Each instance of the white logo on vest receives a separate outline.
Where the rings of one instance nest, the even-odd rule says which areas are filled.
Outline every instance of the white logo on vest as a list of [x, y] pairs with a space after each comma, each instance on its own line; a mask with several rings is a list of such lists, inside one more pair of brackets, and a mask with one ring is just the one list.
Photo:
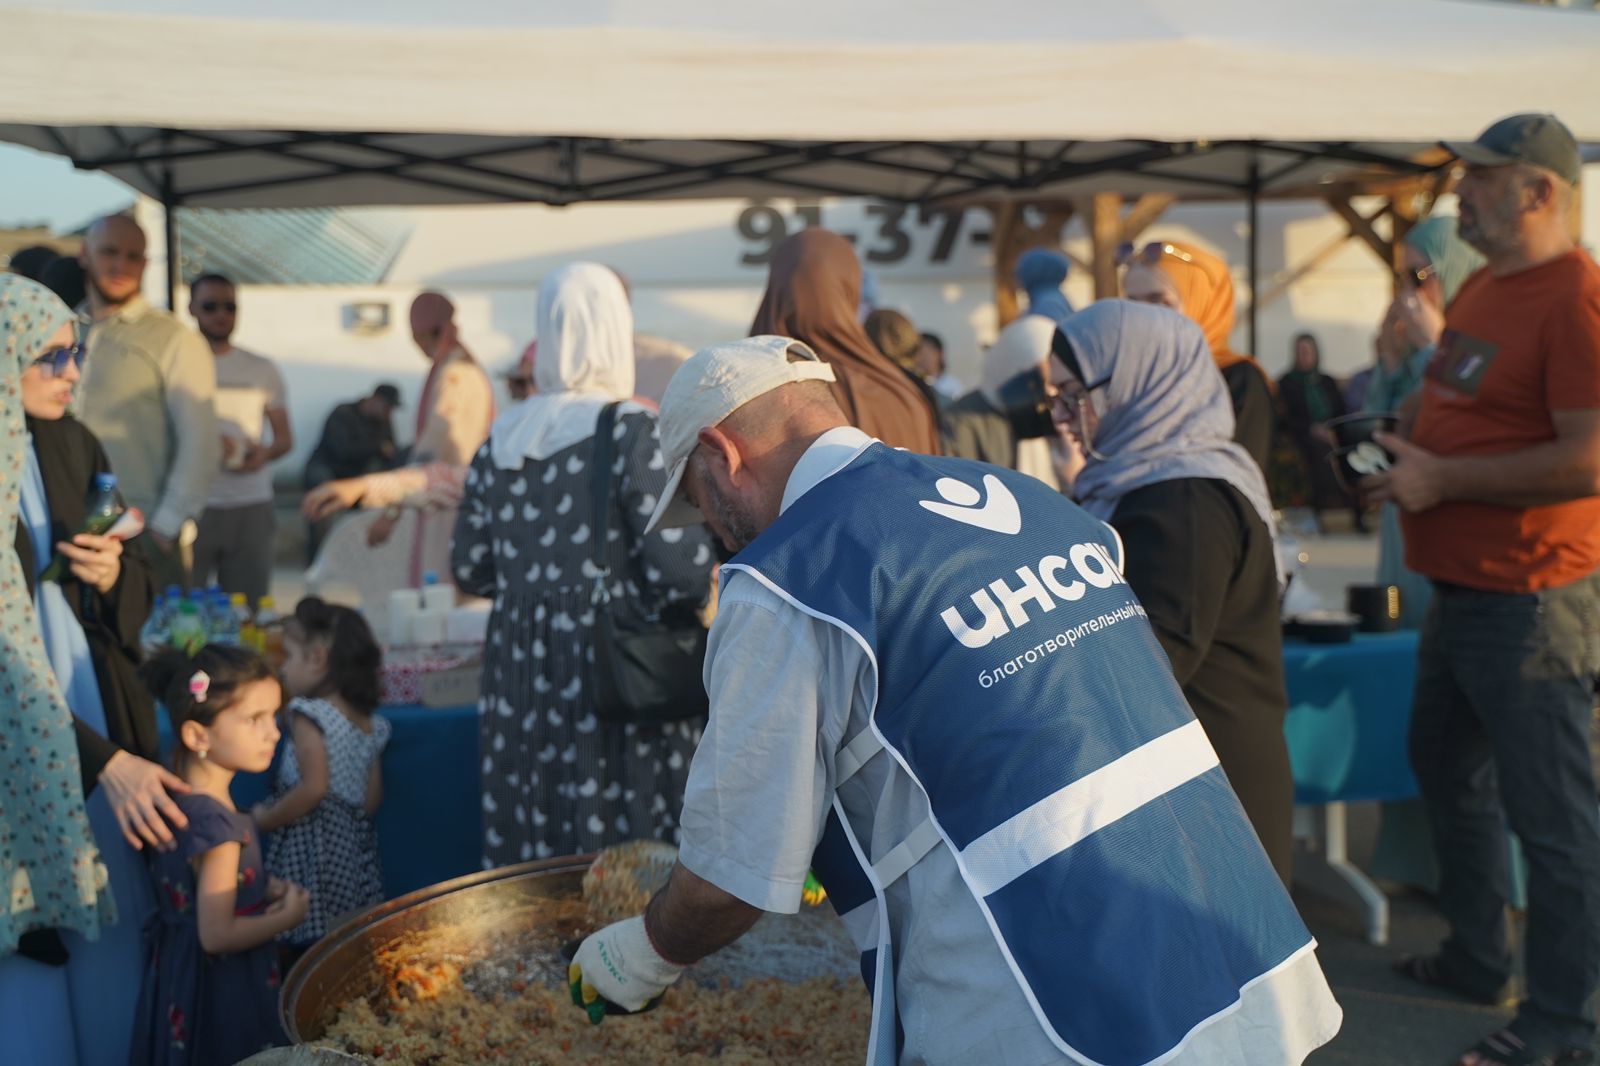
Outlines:
[[983, 485], [987, 493], [986, 502], [976, 488], [953, 478], [941, 478], [934, 485], [944, 502], [920, 500], [920, 506], [938, 515], [966, 524], [1008, 535], [1015, 535], [1021, 531], [1021, 518], [1020, 509], [1014, 497], [998, 478], [990, 473], [983, 476]]

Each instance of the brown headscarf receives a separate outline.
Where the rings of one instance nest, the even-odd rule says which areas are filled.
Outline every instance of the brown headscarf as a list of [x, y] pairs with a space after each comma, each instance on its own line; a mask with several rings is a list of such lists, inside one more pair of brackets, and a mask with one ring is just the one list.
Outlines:
[[1177, 241], [1167, 241], [1170, 246], [1189, 258], [1166, 254], [1152, 268], [1136, 262], [1129, 271], [1150, 270], [1163, 276], [1179, 299], [1182, 313], [1198, 324], [1204, 333], [1218, 368], [1222, 370], [1241, 362], [1247, 362], [1262, 370], [1251, 356], [1231, 350], [1228, 341], [1236, 319], [1234, 285], [1227, 266], [1222, 259], [1193, 245]]
[[938, 454], [937, 424], [931, 406], [905, 374], [874, 347], [857, 318], [862, 281], [861, 267], [850, 244], [839, 235], [810, 227], [780, 244], [771, 263], [768, 285], [751, 329], [751, 335], [782, 335], [806, 342], [836, 373], [833, 393], [853, 425], [892, 446], [927, 454]]

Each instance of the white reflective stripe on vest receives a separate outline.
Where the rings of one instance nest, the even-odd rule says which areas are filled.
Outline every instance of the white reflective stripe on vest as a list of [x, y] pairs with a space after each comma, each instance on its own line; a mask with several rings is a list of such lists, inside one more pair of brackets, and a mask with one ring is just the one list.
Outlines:
[[836, 775], [835, 788], [853, 776], [875, 755], [883, 750], [883, 742], [870, 727], [861, 731], [846, 745], [839, 751], [835, 759], [835, 769]]
[[906, 838], [875, 863], [873, 869], [878, 884], [886, 887], [905, 875], [908, 871], [940, 842], [941, 838], [936, 824], [931, 815], [908, 834]]
[[961, 852], [961, 862], [975, 891], [985, 898], [1043, 862], [1171, 790], [1219, 765], [1217, 756], [1198, 721], [1193, 721], [1145, 744], [1037, 802], [968, 844]]

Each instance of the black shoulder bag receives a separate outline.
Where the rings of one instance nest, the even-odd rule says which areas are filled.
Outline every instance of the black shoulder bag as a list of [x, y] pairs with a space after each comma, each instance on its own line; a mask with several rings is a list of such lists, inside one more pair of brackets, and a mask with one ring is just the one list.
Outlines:
[[601, 411], [595, 430], [591, 480], [593, 507], [592, 561], [596, 572], [592, 600], [594, 615], [593, 703], [597, 717], [606, 722], [652, 724], [704, 716], [709, 706], [702, 677], [707, 632], [693, 608], [671, 604], [654, 615], [619, 610], [610, 592], [609, 539], [612, 512], [611, 497], [615, 451], [614, 430], [618, 405], [612, 402]]

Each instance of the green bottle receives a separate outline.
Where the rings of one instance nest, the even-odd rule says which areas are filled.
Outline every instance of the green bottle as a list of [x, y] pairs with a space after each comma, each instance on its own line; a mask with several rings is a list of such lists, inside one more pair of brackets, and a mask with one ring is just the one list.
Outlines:
[[[99, 535], [104, 533], [114, 525], [124, 510], [117, 494], [117, 481], [114, 474], [108, 472], [95, 475], [93, 487], [86, 502], [87, 517], [82, 527], [78, 532]], [[56, 555], [41, 576], [42, 580], [61, 582], [68, 572], [69, 562], [64, 556]]]

